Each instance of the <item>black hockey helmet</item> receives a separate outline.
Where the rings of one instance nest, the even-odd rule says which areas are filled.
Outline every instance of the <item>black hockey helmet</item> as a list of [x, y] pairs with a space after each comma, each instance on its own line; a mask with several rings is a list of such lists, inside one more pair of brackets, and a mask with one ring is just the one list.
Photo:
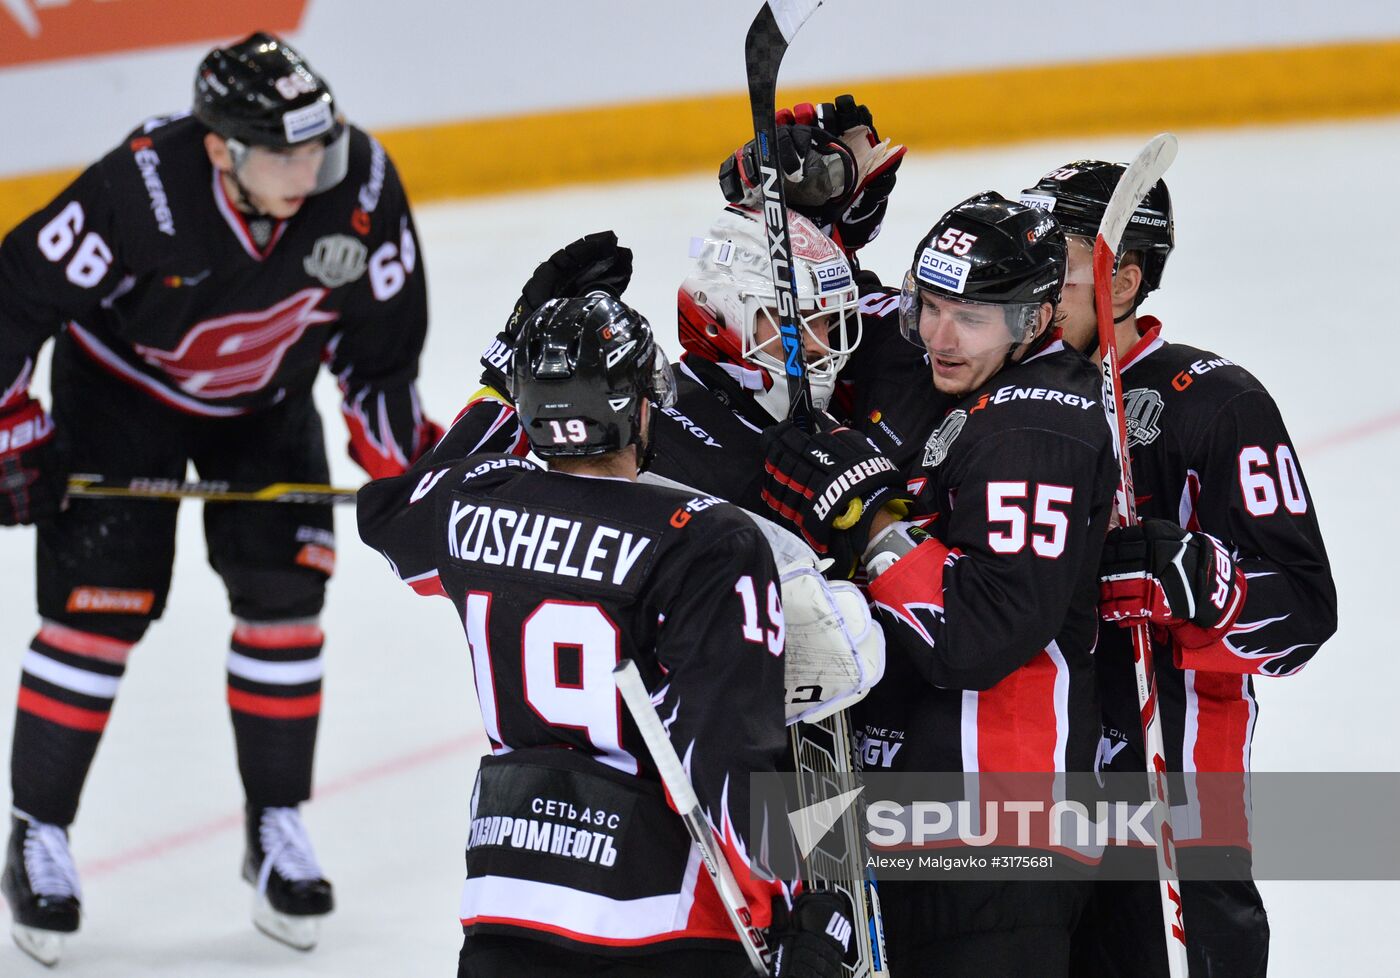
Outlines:
[[928, 292], [961, 302], [1004, 305], [1014, 341], [1020, 341], [1028, 324], [1044, 302], [1058, 306], [1066, 272], [1067, 252], [1064, 234], [1054, 217], [1026, 205], [1010, 201], [993, 191], [972, 196], [947, 212], [920, 241], [914, 252], [912, 267], [906, 275], [901, 304], [901, 325], [907, 339], [922, 348], [923, 343], [919, 336], [920, 292]]
[[641, 314], [614, 297], [596, 293], [580, 298], [550, 300], [529, 316], [521, 327], [514, 364], [513, 393], [533, 451], [543, 458], [589, 456], [611, 452], [641, 442], [641, 403], [644, 399], [669, 407], [676, 399], [670, 364], [655, 340], [650, 324]]
[[334, 99], [327, 83], [290, 46], [273, 35], [259, 31], [226, 48], [216, 48], [208, 53], [198, 68], [195, 83], [193, 114], [212, 131], [250, 146], [290, 147], [314, 138], [333, 139], [344, 125], [336, 116]]
[[322, 192], [343, 180], [348, 166], [348, 134], [328, 84], [288, 45], [274, 35], [259, 31], [226, 48], [216, 48], [208, 53], [198, 68], [195, 81], [193, 115], [208, 128], [229, 142], [237, 172], [253, 146], [285, 151], [318, 140], [328, 148], [313, 192]]
[[[1049, 172], [1034, 186], [1023, 191], [1020, 198], [1023, 203], [1052, 212], [1067, 233], [1094, 239], [1113, 192], [1126, 169], [1126, 165], [1095, 160], [1078, 160]], [[1122, 239], [1122, 249], [1144, 252], [1143, 283], [1138, 295], [1139, 301], [1159, 287], [1167, 259], [1174, 246], [1174, 220], [1170, 195], [1164, 180], [1159, 180], [1149, 191], [1130, 218]]]

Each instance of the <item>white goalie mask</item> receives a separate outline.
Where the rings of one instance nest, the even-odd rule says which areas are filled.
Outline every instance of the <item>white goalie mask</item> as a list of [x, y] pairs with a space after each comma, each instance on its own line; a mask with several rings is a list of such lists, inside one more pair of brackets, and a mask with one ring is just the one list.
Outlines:
[[[730, 206], [719, 217], [704, 238], [692, 239], [693, 269], [679, 289], [679, 335], [685, 350], [708, 360], [733, 363], [765, 372], [766, 377], [754, 397], [776, 420], [787, 416], [788, 400], [784, 362], [766, 233], [761, 213]], [[825, 409], [834, 391], [837, 375], [859, 343], [863, 332], [852, 268], [837, 245], [805, 217], [788, 212], [799, 318], [806, 354], [808, 378], [815, 407]]]

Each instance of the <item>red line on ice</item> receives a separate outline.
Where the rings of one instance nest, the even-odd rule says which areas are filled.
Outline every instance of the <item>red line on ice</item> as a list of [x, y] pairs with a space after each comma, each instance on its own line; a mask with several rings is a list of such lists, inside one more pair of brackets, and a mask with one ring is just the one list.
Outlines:
[[1400, 411], [1393, 412], [1369, 419], [1322, 436], [1310, 442], [1303, 447], [1301, 456], [1304, 460], [1338, 447], [1383, 433], [1395, 427], [1400, 427]]

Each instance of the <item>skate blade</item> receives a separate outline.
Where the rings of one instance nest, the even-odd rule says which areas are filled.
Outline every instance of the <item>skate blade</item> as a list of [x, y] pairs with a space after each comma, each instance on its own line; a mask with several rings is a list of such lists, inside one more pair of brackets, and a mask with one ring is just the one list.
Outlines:
[[36, 960], [51, 968], [59, 962], [63, 950], [65, 934], [61, 932], [30, 927], [16, 923], [12, 925], [12, 936], [18, 947]]
[[309, 951], [315, 947], [319, 939], [322, 916], [284, 914], [274, 909], [265, 897], [259, 896], [254, 900], [253, 921], [258, 930], [276, 940], [298, 950]]

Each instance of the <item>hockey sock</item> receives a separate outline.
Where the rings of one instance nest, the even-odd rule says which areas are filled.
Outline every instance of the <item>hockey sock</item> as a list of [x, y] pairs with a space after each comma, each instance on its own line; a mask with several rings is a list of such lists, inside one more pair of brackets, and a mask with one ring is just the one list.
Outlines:
[[11, 774], [13, 806], [38, 821], [67, 827], [74, 820], [81, 791], [110, 712], [133, 644], [45, 621], [23, 658], [12, 747]]
[[310, 797], [313, 759], [321, 702], [323, 632], [314, 621], [264, 623], [240, 621], [234, 629], [228, 661], [228, 696], [240, 770], [248, 803], [255, 807], [293, 807]]

